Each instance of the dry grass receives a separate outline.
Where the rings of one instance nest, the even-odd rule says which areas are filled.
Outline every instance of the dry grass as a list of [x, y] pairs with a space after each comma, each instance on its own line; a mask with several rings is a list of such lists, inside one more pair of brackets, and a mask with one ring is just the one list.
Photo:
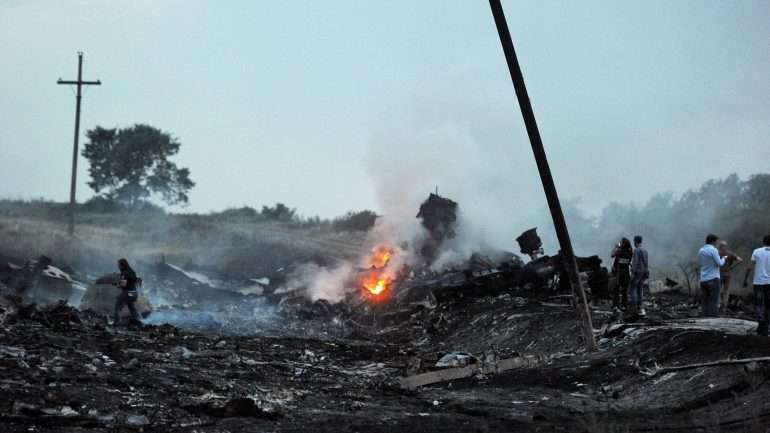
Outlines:
[[124, 257], [139, 265], [159, 262], [163, 256], [167, 261], [184, 265], [199, 265], [225, 272], [239, 274], [263, 273], [294, 261], [311, 260], [323, 263], [354, 256], [359, 252], [364, 234], [336, 233], [327, 227], [309, 228], [294, 228], [281, 223], [265, 221], [233, 221], [198, 215], [162, 215], [88, 214], [79, 216], [75, 237], [67, 236], [65, 221], [58, 215], [52, 216], [38, 211], [26, 216], [16, 213], [0, 215], [0, 254], [24, 259], [45, 254], [61, 264], [92, 272], [111, 271], [117, 258]]

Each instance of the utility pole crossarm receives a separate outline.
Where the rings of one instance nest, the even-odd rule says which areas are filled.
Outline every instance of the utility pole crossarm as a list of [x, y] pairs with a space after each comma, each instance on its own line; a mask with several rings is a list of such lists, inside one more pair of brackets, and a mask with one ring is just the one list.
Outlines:
[[60, 78], [57, 82], [57, 84], [62, 84], [75, 85], [79, 84], [84, 85], [101, 85], [101, 81], [100, 80], [92, 81], [77, 81], [63, 80]]

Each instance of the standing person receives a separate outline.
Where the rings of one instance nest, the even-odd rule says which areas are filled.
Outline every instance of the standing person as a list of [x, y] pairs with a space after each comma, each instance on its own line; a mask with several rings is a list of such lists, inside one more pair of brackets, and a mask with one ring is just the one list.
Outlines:
[[720, 268], [725, 265], [725, 259], [721, 257], [716, 246], [719, 239], [717, 235], [711, 234], [706, 236], [705, 245], [698, 251], [698, 258], [700, 266], [700, 285], [703, 297], [702, 302], [703, 317], [718, 317], [719, 307], [720, 279]]
[[744, 260], [728, 249], [728, 245], [726, 241], [722, 240], [718, 243], [719, 256], [725, 258], [725, 265], [720, 268], [721, 289], [720, 292], [720, 312], [724, 313], [729, 301], [729, 292], [732, 273], [733, 269], [741, 263]]
[[614, 307], [626, 310], [628, 306], [628, 292], [631, 279], [630, 274], [630, 266], [633, 255], [633, 250], [630, 240], [624, 237], [615, 247], [611, 255], [614, 259], [612, 270], [617, 279], [617, 284], [614, 289], [613, 300]]
[[744, 278], [743, 286], [747, 288], [749, 275], [753, 272], [753, 284], [759, 322], [757, 333], [761, 335], [767, 336], [770, 317], [770, 234], [763, 237], [763, 246], [754, 250]]
[[139, 316], [134, 305], [138, 297], [136, 285], [137, 285], [137, 277], [135, 272], [124, 257], [118, 260], [118, 267], [120, 271], [120, 279], [116, 285], [121, 289], [121, 293], [117, 297], [114, 309], [114, 323], [117, 325], [120, 319], [120, 313], [124, 305], [127, 306], [131, 315], [131, 319], [137, 322], [139, 321]]
[[632, 274], [631, 285], [631, 293], [630, 300], [635, 309], [638, 314], [642, 315], [646, 314], [643, 307], [643, 294], [645, 282], [649, 275], [649, 271], [648, 252], [642, 247], [643, 237], [637, 234], [634, 238], [634, 250], [631, 263], [631, 270]]

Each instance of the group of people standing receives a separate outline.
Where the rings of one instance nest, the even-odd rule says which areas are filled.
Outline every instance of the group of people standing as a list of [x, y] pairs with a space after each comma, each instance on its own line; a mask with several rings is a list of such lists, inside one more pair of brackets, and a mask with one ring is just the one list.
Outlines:
[[625, 237], [616, 245], [611, 255], [614, 259], [613, 268], [613, 273], [617, 278], [617, 284], [613, 296], [613, 303], [615, 307], [625, 311], [629, 311], [641, 315], [645, 315], [643, 304], [644, 291], [649, 275], [649, 267], [648, 252], [642, 247], [643, 237], [638, 235], [634, 237], [634, 245]]
[[[734, 269], [743, 262], [742, 258], [730, 250], [727, 243], [714, 234], [708, 234], [705, 240], [705, 244], [697, 253], [700, 270], [700, 284], [702, 295], [702, 316], [707, 317], [718, 317], [728, 303], [731, 283]], [[642, 236], [636, 235], [633, 239], [633, 247], [628, 238], [622, 238], [613, 250], [611, 256], [614, 260], [612, 270], [618, 281], [613, 294], [613, 305], [617, 308], [633, 314], [645, 315], [643, 304], [649, 273], [649, 264], [648, 253], [642, 246]], [[744, 276], [743, 287], [748, 287], [749, 277], [752, 277], [753, 290], [759, 324], [757, 332], [762, 335], [768, 335], [770, 326], [770, 234], [762, 239], [762, 246], [754, 250]]]
[[[720, 310], [720, 301], [723, 308], [729, 299], [730, 282], [732, 277], [732, 270], [743, 261], [740, 257], [728, 250], [726, 242], [720, 240], [717, 235], [711, 234], [706, 236], [705, 245], [698, 251], [698, 259], [700, 267], [700, 285], [702, 293], [703, 317], [717, 317]], [[743, 287], [748, 287], [748, 278], [752, 276], [753, 289], [756, 308], [759, 324], [757, 332], [762, 335], [768, 335], [768, 327], [770, 323], [770, 235], [765, 235], [762, 241], [762, 246], [754, 250], [744, 276]]]

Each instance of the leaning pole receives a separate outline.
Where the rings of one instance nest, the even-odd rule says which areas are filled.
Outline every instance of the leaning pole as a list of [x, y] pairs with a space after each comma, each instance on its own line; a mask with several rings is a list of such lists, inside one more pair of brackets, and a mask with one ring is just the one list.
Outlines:
[[586, 349], [591, 352], [597, 350], [590, 313], [584, 289], [580, 280], [578, 269], [568, 230], [538, 128], [534, 113], [529, 99], [524, 80], [518, 61], [500, 0], [489, 0], [490, 5], [521, 111], [553, 221], [558, 240], [560, 245], [562, 264], [565, 268], [574, 295], [576, 299], [575, 303], [579, 326], [581, 330]]

